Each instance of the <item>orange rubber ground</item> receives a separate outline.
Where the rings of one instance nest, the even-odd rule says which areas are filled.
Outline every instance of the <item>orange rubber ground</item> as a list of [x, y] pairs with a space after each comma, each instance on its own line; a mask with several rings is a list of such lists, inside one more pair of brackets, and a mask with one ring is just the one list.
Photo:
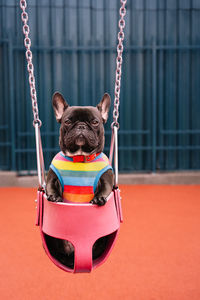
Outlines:
[[1, 188], [0, 226], [1, 230], [0, 247], [0, 300], [9, 299], [22, 300], [27, 299], [36, 300], [62, 300], [66, 299], [73, 300], [99, 300], [115, 299], [130, 300], [200, 300], [200, 186], [121, 186], [123, 201], [124, 223], [121, 227], [119, 238], [111, 255], [105, 264], [89, 274], [68, 274], [54, 266], [49, 260], [42, 247], [38, 228], [34, 226], [35, 218], [35, 205], [34, 201], [36, 190], [31, 188]]

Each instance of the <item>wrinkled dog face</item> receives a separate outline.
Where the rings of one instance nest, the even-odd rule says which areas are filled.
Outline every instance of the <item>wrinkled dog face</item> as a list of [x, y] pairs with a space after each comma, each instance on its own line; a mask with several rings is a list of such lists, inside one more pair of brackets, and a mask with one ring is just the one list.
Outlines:
[[104, 145], [104, 128], [103, 124], [107, 121], [110, 104], [110, 96], [105, 93], [100, 103], [96, 107], [90, 106], [81, 107], [75, 106], [69, 106], [61, 94], [56, 92], [53, 96], [52, 102], [57, 121], [61, 123], [60, 130], [60, 136], [59, 141], [60, 147], [64, 154], [69, 156], [78, 155], [88, 155], [94, 153], [102, 152]]

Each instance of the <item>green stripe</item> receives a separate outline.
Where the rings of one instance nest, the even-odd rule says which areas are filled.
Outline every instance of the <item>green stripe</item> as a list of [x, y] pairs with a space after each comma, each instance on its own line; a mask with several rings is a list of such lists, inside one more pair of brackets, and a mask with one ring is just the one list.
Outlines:
[[99, 172], [100, 171], [79, 171], [63, 170], [58, 170], [61, 176], [66, 177], [91, 177], [95, 178]]

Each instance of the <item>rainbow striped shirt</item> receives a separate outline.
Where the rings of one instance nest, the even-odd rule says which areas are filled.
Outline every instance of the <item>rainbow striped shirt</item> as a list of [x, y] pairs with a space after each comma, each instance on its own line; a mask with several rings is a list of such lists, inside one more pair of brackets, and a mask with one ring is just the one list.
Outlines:
[[64, 155], [63, 152], [59, 152], [54, 158], [51, 163], [50, 167], [54, 172], [57, 176], [61, 184], [63, 192], [63, 197], [64, 201], [75, 202], [80, 203], [89, 202], [93, 199], [96, 188], [99, 180], [103, 173], [112, 168], [107, 157], [104, 153], [100, 153], [94, 160], [86, 162], [73, 162], [72, 158]]

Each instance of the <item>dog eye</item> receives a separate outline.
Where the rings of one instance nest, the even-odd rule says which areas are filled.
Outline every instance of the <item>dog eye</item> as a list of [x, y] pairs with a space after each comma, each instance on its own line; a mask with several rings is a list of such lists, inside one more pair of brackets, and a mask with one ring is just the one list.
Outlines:
[[66, 125], [70, 125], [71, 123], [71, 122], [68, 118], [65, 122]]
[[99, 124], [99, 121], [95, 119], [91, 121], [92, 126], [93, 125], [96, 126]]

